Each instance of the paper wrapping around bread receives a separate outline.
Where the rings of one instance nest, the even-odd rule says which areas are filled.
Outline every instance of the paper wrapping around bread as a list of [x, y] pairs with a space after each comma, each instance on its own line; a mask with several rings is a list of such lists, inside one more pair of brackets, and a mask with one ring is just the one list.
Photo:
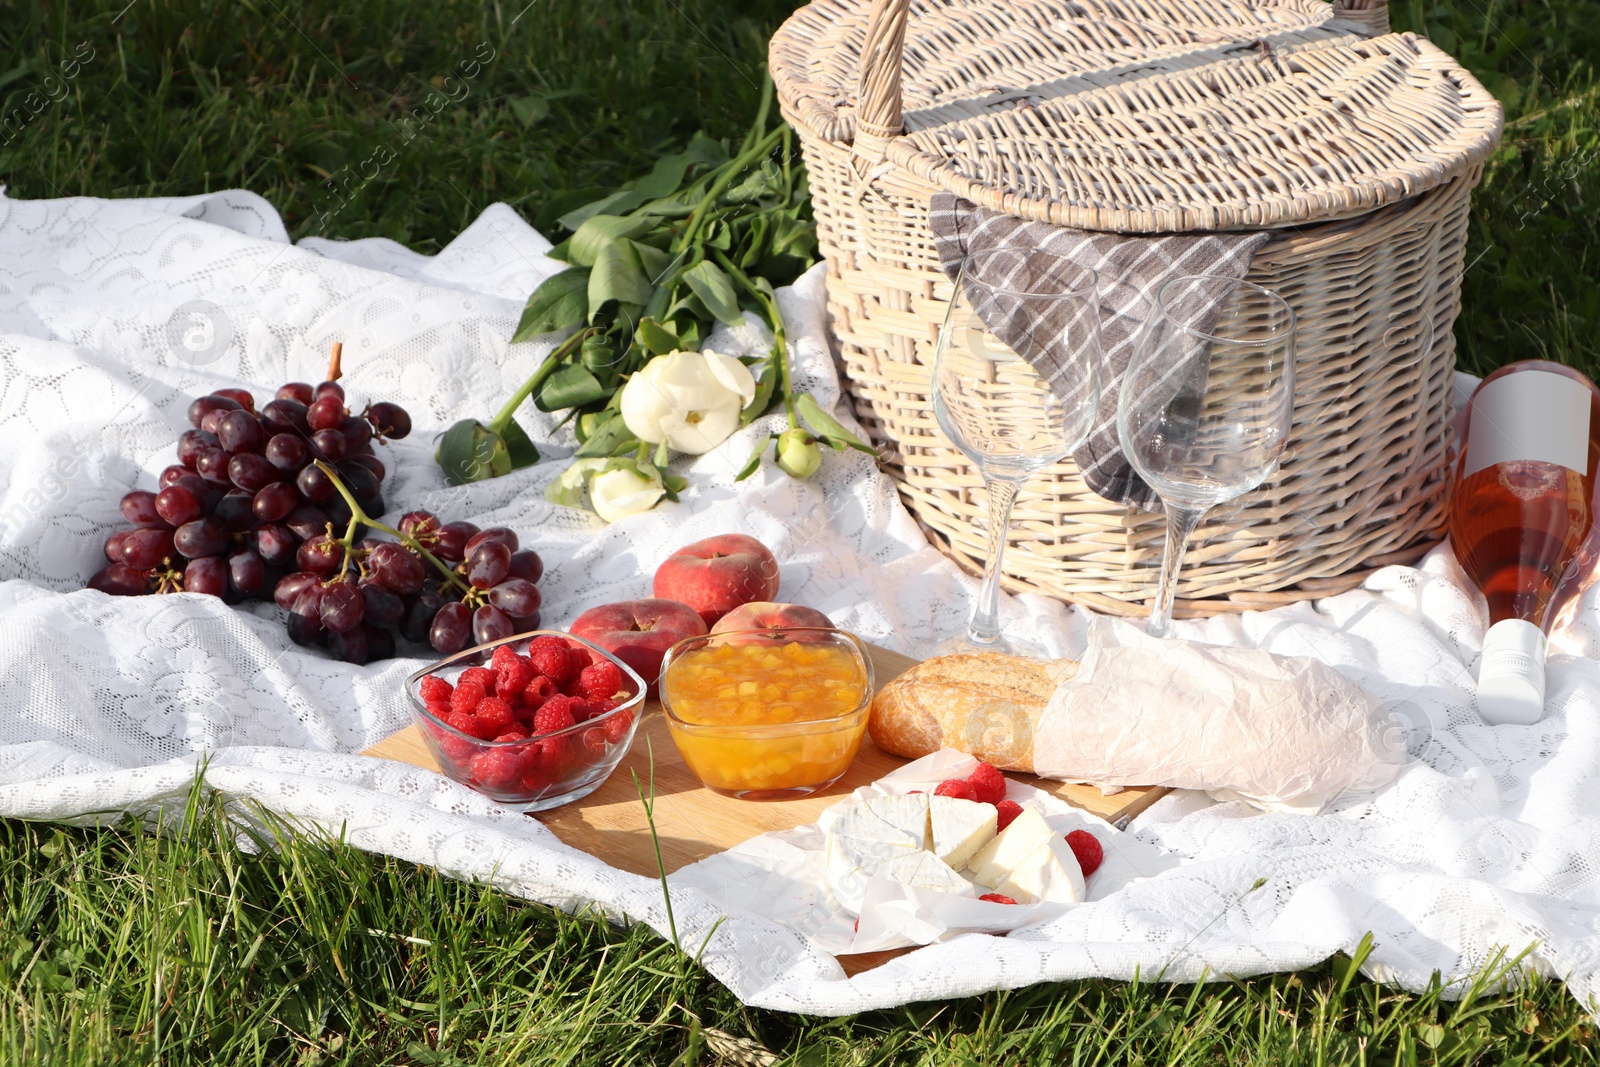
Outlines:
[[1375, 700], [1331, 668], [1310, 658], [1277, 656], [1265, 651], [1150, 638], [1127, 623], [1097, 618], [1084, 660], [1040, 663], [996, 654], [941, 657], [925, 662], [885, 686], [874, 700], [869, 726], [875, 743], [889, 751], [912, 758], [946, 746], [969, 752], [1004, 768], [1063, 780], [1112, 785], [1157, 785], [1199, 790], [1276, 809], [1316, 811], [1341, 791], [1377, 789], [1398, 775], [1406, 751]]

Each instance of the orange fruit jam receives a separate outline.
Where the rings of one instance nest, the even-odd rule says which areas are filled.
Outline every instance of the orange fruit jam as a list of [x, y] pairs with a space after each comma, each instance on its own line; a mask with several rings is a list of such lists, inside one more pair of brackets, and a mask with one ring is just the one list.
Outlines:
[[689, 650], [671, 662], [662, 683], [662, 697], [681, 723], [668, 719], [674, 740], [689, 767], [709, 788], [738, 794], [804, 792], [827, 785], [844, 773], [857, 751], [866, 725], [867, 674], [854, 647], [836, 641], [794, 641], [780, 644], [720, 642]]

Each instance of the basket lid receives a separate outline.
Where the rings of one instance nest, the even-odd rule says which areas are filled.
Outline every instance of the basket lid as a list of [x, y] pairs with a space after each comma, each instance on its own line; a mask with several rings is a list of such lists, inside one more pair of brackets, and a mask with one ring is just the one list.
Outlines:
[[781, 26], [771, 46], [771, 68], [785, 114], [804, 134], [851, 146], [863, 177], [882, 176], [884, 161], [985, 206], [1019, 216], [1095, 230], [1156, 232], [1278, 227], [1363, 213], [1439, 186], [1488, 156], [1499, 139], [1503, 116], [1496, 100], [1449, 55], [1412, 33], [1369, 36], [1371, 29], [1318, 0], [815, 0]]

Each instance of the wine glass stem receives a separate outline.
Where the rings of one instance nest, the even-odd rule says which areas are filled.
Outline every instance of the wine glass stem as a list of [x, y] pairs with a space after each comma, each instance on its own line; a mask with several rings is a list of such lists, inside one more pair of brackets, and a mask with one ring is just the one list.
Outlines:
[[1178, 577], [1189, 538], [1207, 509], [1184, 507], [1165, 502], [1167, 518], [1167, 536], [1156, 602], [1146, 628], [1148, 634], [1159, 637], [1165, 636], [1170, 629]]
[[989, 529], [988, 551], [984, 575], [969, 625], [969, 641], [979, 645], [999, 645], [998, 603], [1002, 558], [1006, 547], [1012, 508], [1021, 483], [1016, 479], [986, 478], [985, 485], [988, 496]]

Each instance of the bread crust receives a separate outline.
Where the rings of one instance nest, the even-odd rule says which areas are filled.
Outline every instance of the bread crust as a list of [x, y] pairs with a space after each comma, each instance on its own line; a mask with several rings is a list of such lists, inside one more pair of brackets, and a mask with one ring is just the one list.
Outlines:
[[996, 653], [972, 653], [936, 657], [916, 665], [888, 683], [875, 695], [869, 717], [869, 730], [874, 742], [888, 753], [914, 759], [946, 747], [968, 752], [1004, 770], [1031, 772], [1034, 729], [1057, 686], [1077, 674], [1076, 660], [1039, 661]]

